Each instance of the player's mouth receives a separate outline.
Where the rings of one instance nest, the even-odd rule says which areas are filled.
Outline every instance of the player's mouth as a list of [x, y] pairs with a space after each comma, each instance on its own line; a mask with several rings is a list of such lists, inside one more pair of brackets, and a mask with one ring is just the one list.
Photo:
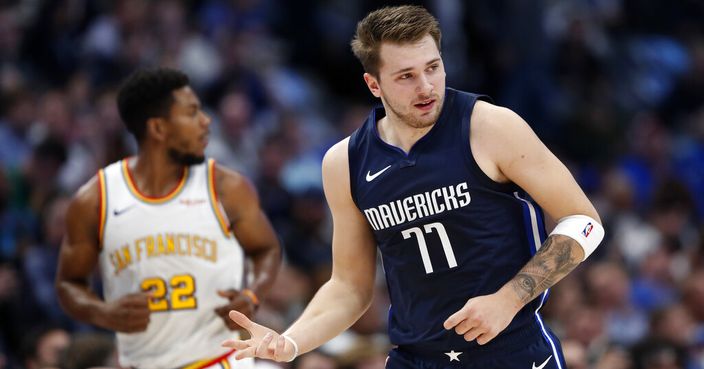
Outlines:
[[209, 142], [209, 138], [210, 134], [208, 133], [201, 135], [200, 138], [200, 142], [203, 146], [207, 146], [208, 142]]
[[428, 99], [424, 100], [414, 104], [415, 107], [420, 110], [425, 112], [429, 111], [434, 107], [436, 103], [436, 99]]

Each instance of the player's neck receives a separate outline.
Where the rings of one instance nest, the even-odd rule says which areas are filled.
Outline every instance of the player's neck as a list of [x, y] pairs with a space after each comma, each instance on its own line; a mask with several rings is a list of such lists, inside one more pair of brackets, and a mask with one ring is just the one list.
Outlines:
[[185, 167], [176, 163], [170, 159], [165, 151], [151, 152], [148, 150], [143, 150], [136, 156], [131, 158], [128, 162], [128, 168], [134, 184], [140, 192], [148, 196], [159, 197], [167, 195], [183, 178]]
[[394, 119], [388, 115], [378, 121], [377, 128], [379, 136], [384, 142], [397, 147], [408, 153], [415, 143], [432, 129], [433, 125], [420, 128], [413, 127], [398, 119]]

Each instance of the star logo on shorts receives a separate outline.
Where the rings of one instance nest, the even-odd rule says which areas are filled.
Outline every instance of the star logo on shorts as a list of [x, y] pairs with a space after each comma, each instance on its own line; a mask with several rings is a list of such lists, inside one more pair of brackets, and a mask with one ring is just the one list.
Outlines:
[[455, 361], [460, 361], [459, 356], [460, 354], [461, 356], [462, 352], [456, 352], [453, 350], [449, 351], [451, 352], [446, 352], [445, 355], [448, 355], [450, 359], [450, 362]]

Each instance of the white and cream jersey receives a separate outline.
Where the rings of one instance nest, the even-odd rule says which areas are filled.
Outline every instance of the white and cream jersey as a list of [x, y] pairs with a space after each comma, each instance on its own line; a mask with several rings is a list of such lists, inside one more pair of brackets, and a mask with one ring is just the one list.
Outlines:
[[214, 160], [185, 168], [181, 179], [176, 187], [164, 197], [156, 198], [143, 195], [136, 186], [125, 159], [110, 165], [97, 173], [101, 190], [100, 213], [100, 263], [105, 301], [109, 302], [131, 293], [149, 290], [153, 295], [149, 303], [151, 311], [150, 322], [146, 331], [134, 334], [117, 333], [119, 360], [122, 366], [140, 368], [172, 368], [181, 367], [199, 360], [220, 356], [228, 350], [219, 347], [222, 341], [233, 336], [213, 309], [227, 304], [227, 300], [217, 294], [217, 290], [242, 289], [244, 279], [244, 254], [241, 246], [230, 230], [224, 210], [218, 200], [214, 184]]

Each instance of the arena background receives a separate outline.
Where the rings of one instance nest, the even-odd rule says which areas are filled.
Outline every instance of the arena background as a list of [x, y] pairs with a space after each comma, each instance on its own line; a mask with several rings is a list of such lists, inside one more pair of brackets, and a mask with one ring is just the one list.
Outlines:
[[[111, 335], [68, 319], [57, 304], [53, 284], [66, 207], [71, 194], [101, 167], [134, 152], [135, 145], [122, 126], [115, 107], [116, 84], [137, 67], [163, 65], [186, 70], [214, 121], [208, 155], [248, 175], [256, 184], [265, 207], [285, 245], [286, 264], [275, 287], [258, 314], [258, 320], [280, 330], [288, 325], [330, 273], [330, 222], [321, 189], [320, 162], [326, 148], [358, 127], [375, 101], [364, 86], [361, 67], [348, 48], [357, 21], [370, 11], [390, 1], [238, 0], [175, 1], [0, 0], [0, 368], [83, 368], [89, 365], [115, 366]], [[561, 339], [572, 369], [704, 368], [704, 0], [439, 0], [414, 2], [428, 7], [440, 20], [448, 86], [492, 95], [497, 103], [515, 109], [566, 164], [598, 208], [608, 236], [595, 255], [555, 288], [543, 313]], [[382, 368], [388, 344], [385, 337], [386, 293], [381, 279], [374, 305], [358, 324], [334, 341], [293, 364], [299, 369]]]

